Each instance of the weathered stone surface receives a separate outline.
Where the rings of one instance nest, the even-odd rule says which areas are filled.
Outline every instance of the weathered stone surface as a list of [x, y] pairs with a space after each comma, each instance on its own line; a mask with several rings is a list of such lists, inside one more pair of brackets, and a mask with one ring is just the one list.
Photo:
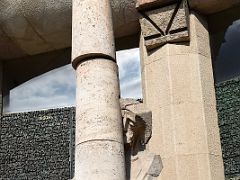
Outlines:
[[180, 4], [176, 4], [167, 6], [166, 7], [162, 7], [158, 9], [146, 11], [142, 11], [140, 12], [141, 16], [140, 21], [143, 36], [145, 40], [146, 49], [151, 50], [167, 43], [179, 42], [184, 41], [188, 41], [189, 39], [188, 24], [189, 24], [188, 19], [189, 15], [187, 1], [183, 0]]
[[77, 105], [76, 118], [76, 144], [79, 144], [88, 141], [96, 139], [111, 140], [121, 143], [122, 141], [122, 124], [120, 111], [119, 96], [119, 88], [117, 72], [118, 72], [117, 64], [112, 61], [104, 59], [95, 59], [93, 60], [85, 61], [78, 66], [76, 74], [77, 76], [77, 84], [76, 101]]
[[139, 24], [137, 20], [138, 14], [136, 9], [135, 6], [136, 1], [134, 0], [111, 0], [112, 13], [113, 19], [113, 23], [114, 35], [116, 39], [118, 39], [126, 36], [137, 35], [140, 30]]
[[72, 63], [74, 68], [76, 68], [77, 64], [81, 62], [81, 60], [85, 60], [91, 58], [105, 58], [115, 60], [115, 47], [113, 33], [112, 14], [109, 0], [102, 0], [100, 4], [98, 0], [87, 0], [83, 1], [75, 0], [73, 2], [72, 38]]
[[159, 155], [155, 155], [146, 150], [146, 151], [139, 152], [137, 155], [132, 157], [131, 162], [131, 180], [152, 180], [157, 178], [160, 174], [163, 168], [162, 162], [160, 157]]
[[125, 146], [127, 179], [136, 180], [146, 180], [155, 178], [159, 176], [162, 169], [162, 164], [160, 156], [149, 152], [147, 148], [146, 149], [147, 144], [151, 137], [152, 131], [152, 114], [140, 100], [138, 101], [131, 99], [121, 99], [120, 101], [122, 113], [124, 130], [125, 139], [124, 140]]
[[149, 149], [150, 151], [161, 155], [164, 167], [158, 179], [163, 180], [167, 179], [172, 180], [184, 180], [188, 179], [201, 180], [223, 180], [224, 178], [221, 147], [217, 119], [215, 94], [210, 51], [209, 44], [209, 36], [206, 21], [201, 16], [194, 12], [190, 16], [190, 42], [172, 44], [168, 43], [157, 49], [151, 52], [147, 51], [144, 43], [144, 39], [142, 36], [140, 45], [142, 61], [142, 69], [144, 102], [149, 109], [151, 109], [153, 118], [152, 123], [152, 136], [149, 142]]
[[[76, 143], [75, 160], [75, 176], [76, 180], [86, 179], [90, 179], [94, 180], [98, 177], [102, 177], [107, 180], [115, 179], [118, 180], [125, 180], [125, 169], [123, 147], [123, 143], [122, 124], [120, 108], [119, 97], [118, 71], [116, 62], [106, 59], [92, 59], [81, 63], [76, 69], [77, 75], [77, 95], [76, 100], [77, 104], [76, 109], [76, 138], [75, 145]], [[122, 149], [121, 155], [117, 152]], [[93, 149], [90, 152], [89, 149]], [[83, 162], [83, 157], [85, 158]]]
[[[144, 104], [132, 99], [121, 99], [120, 101], [122, 113], [124, 130], [126, 134], [125, 133], [126, 136], [125, 143], [129, 143], [134, 146], [138, 146], [136, 147], [132, 147], [139, 149], [139, 144], [135, 144], [140, 142], [140, 146], [145, 145], [146, 145], [151, 137], [152, 131], [152, 115], [151, 111], [146, 108]], [[133, 142], [136, 141], [138, 142]]]
[[100, 180], [125, 180], [125, 170], [124, 149], [122, 145], [117, 142], [113, 141], [108, 141], [100, 140], [98, 141], [89, 141], [79, 145], [76, 147], [75, 156], [76, 160], [79, 160], [75, 167], [75, 179], [80, 180], [84, 179], [95, 180], [99, 179]]
[[76, 81], [77, 85], [76, 96], [76, 118], [75, 161], [75, 180], [87, 179], [92, 180], [99, 178], [106, 180], [124, 180], [126, 177], [122, 123], [119, 98], [120, 94], [118, 74], [118, 68], [115, 59], [115, 48], [113, 32], [112, 14], [110, 0], [86, 0], [84, 1], [74, 0], [73, 3], [72, 60], [72, 64], [76, 71], [77, 76]]

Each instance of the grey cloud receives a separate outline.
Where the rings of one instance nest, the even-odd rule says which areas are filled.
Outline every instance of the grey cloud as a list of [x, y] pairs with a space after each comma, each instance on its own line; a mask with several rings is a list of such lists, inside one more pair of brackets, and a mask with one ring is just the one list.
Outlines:
[[240, 54], [239, 50], [240, 44], [240, 20], [234, 22], [233, 23], [228, 29], [225, 35], [225, 41], [222, 45], [220, 49], [219, 54], [216, 61], [214, 63], [214, 68], [215, 78], [216, 82], [219, 82], [228, 80], [240, 75], [240, 70], [239, 72], [240, 67], [240, 63], [239, 58]]
[[62, 67], [35, 78], [31, 80], [14, 89], [10, 93], [10, 103], [9, 107], [6, 107], [4, 111], [6, 112], [11, 111], [9, 112], [15, 111], [13, 112], [24, 111], [29, 111], [39, 109], [43, 109], [59, 107], [68, 106], [73, 106], [75, 103], [75, 76], [73, 71], [70, 65]]
[[[75, 96], [76, 90], [75, 77], [75, 73], [70, 64], [44, 74], [29, 81], [12, 90], [10, 93], [10, 103], [9, 107], [5, 107], [4, 110], [6, 112], [13, 112], [30, 111], [40, 109], [57, 108], [55, 107], [75, 106]], [[121, 97], [142, 98], [141, 91], [140, 69], [139, 60], [139, 49], [131, 49], [117, 52], [117, 60], [119, 68], [120, 77]]]
[[139, 53], [139, 49], [137, 48], [138, 49], [133, 49], [125, 51], [121, 51], [117, 52], [117, 62], [119, 66], [120, 76], [120, 83], [121, 93], [121, 97], [126, 98], [142, 98], [141, 85], [140, 66], [140, 60]]

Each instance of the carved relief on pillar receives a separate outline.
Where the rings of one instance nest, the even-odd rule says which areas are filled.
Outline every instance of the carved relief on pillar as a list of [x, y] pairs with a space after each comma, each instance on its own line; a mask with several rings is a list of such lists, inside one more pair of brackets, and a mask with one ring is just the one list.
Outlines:
[[126, 163], [127, 179], [133, 180], [137, 180], [154, 179], [158, 177], [163, 167], [160, 155], [157, 155], [149, 151], [147, 148], [148, 141], [150, 140], [152, 133], [152, 112], [145, 107], [144, 104], [134, 100], [128, 99], [121, 99], [121, 108], [123, 121], [124, 137]]
[[181, 42], [185, 41], [189, 41], [189, 29], [188, 31], [189, 23], [189, 12], [187, 0], [182, 0], [181, 2], [158, 8], [155, 7], [150, 9], [139, 10], [140, 16], [141, 14], [140, 21], [143, 36], [145, 40], [145, 45], [148, 50], [151, 50], [167, 43]]

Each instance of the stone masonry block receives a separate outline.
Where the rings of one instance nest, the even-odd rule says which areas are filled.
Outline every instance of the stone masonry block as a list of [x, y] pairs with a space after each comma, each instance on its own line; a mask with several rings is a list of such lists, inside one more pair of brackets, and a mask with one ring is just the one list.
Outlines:
[[145, 45], [148, 50], [151, 50], [167, 43], [173, 43], [178, 42], [189, 41], [189, 33], [188, 29], [189, 25], [189, 12], [188, 7], [187, 0], [183, 0], [182, 2], [175, 4], [170, 5], [156, 9], [154, 9], [143, 11], [139, 11], [141, 15], [140, 20], [141, 27], [143, 36], [145, 41]]

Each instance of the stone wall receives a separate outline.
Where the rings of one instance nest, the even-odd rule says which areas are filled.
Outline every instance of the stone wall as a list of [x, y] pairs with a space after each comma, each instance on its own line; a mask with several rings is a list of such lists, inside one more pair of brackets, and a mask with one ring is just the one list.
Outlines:
[[71, 167], [70, 161], [72, 153], [70, 153], [71, 142], [72, 132], [73, 122], [75, 115], [75, 108], [63, 108], [65, 109], [60, 109], [22, 113], [6, 114], [1, 119], [1, 124], [0, 162], [0, 180], [7, 180], [47, 179], [56, 180], [65, 180], [70, 179]]
[[220, 132], [221, 136], [221, 140], [223, 156], [224, 161], [225, 173], [227, 179], [236, 180], [240, 180], [240, 78], [238, 78], [233, 80], [222, 83], [219, 83], [216, 87], [217, 106], [218, 112]]

